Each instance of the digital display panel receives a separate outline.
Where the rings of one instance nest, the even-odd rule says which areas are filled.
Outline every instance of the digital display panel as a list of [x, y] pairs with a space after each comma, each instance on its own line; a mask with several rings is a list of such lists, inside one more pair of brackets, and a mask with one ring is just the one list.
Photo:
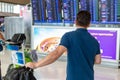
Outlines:
[[116, 52], [117, 49], [116, 45], [117, 47], [117, 31], [115, 30], [89, 30], [89, 31], [91, 34], [93, 36], [97, 39], [100, 45], [100, 49], [102, 56], [102, 58], [107, 59], [111, 59], [116, 60], [117, 55], [116, 57], [117, 50]]
[[76, 15], [79, 11], [84, 10], [86, 10], [90, 12], [91, 14], [91, 23], [96, 24], [96, 23], [99, 24], [105, 23], [106, 24], [116, 24], [120, 23], [120, 0], [31, 0], [32, 4], [33, 21], [33, 23], [67, 23], [74, 24], [75, 18], [76, 20]]
[[[54, 50], [59, 44], [60, 40], [64, 33], [66, 33], [66, 32], [75, 30], [77, 28], [68, 28], [70, 29], [66, 28], [49, 28], [49, 25], [47, 28], [39, 27], [34, 27], [33, 32], [33, 43], [32, 41], [33, 45], [33, 49], [36, 49], [42, 53], [49, 53], [49, 52]], [[100, 49], [102, 56], [103, 59], [109, 59], [116, 60], [117, 58], [117, 47], [118, 43], [117, 42], [118, 38], [117, 40], [118, 31], [116, 30], [109, 30], [97, 29], [99, 30], [92, 29], [88, 29], [88, 30], [92, 36], [94, 36], [98, 41], [100, 45]]]

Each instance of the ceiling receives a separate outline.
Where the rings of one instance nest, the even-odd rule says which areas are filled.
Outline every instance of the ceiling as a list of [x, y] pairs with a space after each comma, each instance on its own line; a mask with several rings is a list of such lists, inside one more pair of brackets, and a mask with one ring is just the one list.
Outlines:
[[10, 3], [19, 4], [23, 5], [31, 3], [30, 2], [30, 0], [0, 0], [0, 2], [5, 2]]

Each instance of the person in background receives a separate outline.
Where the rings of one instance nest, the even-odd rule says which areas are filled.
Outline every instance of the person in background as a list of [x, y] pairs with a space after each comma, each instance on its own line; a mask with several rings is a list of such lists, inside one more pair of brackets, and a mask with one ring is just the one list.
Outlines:
[[30, 62], [25, 65], [27, 67], [33, 68], [33, 69], [45, 66], [46, 65], [50, 64], [54, 62], [66, 51], [67, 51], [67, 75], [66, 80], [94, 80], [94, 64], [100, 64], [101, 62], [100, 46], [97, 40], [89, 33], [87, 29], [90, 25], [91, 18], [91, 14], [87, 11], [83, 11], [85, 10], [78, 12], [76, 19], [76, 25], [77, 29], [75, 31], [71, 31], [64, 34], [61, 39], [59, 46], [53, 51], [49, 53], [46, 57], [41, 60], [40, 60], [37, 62]]
[[[4, 33], [4, 25], [1, 21], [0, 24], [0, 53], [3, 49], [3, 46], [2, 45], [5, 39], [2, 33], [3, 31]], [[1, 59], [0, 62], [0, 80], [2, 80], [1, 71]]]
[[[1, 58], [0, 61], [0, 80], [2, 80], [1, 69]], [[0, 46], [0, 53], [3, 49], [3, 47], [1, 43]]]
[[3, 40], [4, 42], [5, 39], [3, 34], [5, 30], [4, 29], [4, 23], [0, 22], [0, 40]]
[[5, 27], [3, 22], [0, 22], [0, 31], [3, 32], [5, 31]]
[[0, 40], [3, 40], [4, 42], [5, 39], [1, 31], [0, 32]]

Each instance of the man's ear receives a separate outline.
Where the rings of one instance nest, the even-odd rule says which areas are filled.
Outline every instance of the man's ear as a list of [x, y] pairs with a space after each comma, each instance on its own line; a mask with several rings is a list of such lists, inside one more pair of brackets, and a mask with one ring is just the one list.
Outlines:
[[77, 20], [76, 19], [74, 22], [77, 26], [78, 24]]
[[75, 19], [74, 24], [76, 24], [76, 20]]
[[75, 20], [74, 23], [77, 24], [77, 20]]

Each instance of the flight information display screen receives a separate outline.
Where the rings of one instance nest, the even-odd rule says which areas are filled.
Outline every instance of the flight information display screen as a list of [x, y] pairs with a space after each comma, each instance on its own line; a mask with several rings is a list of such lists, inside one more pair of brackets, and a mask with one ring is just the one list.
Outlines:
[[120, 23], [120, 0], [31, 0], [32, 4], [32, 11], [33, 19], [33, 23], [73, 23], [73, 25], [76, 18], [76, 14], [81, 10], [86, 10], [90, 12], [92, 17], [91, 22], [96, 24], [96, 23], [99, 24], [103, 23], [108, 24], [115, 24]]

